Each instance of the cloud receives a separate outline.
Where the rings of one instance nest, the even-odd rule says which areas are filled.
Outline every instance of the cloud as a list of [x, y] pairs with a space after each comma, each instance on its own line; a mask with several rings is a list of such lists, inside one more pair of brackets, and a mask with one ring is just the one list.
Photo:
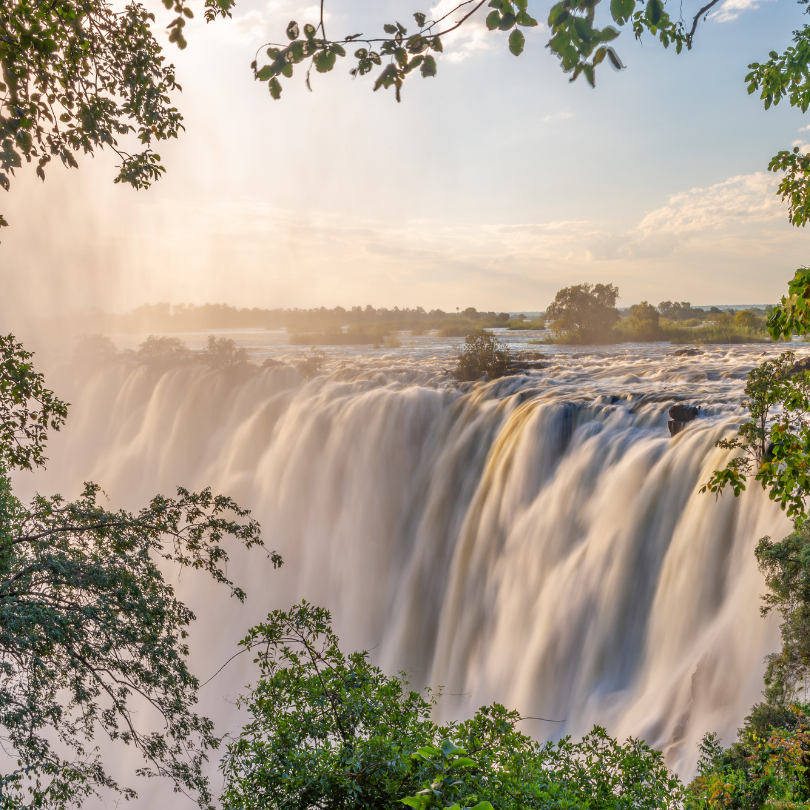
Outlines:
[[550, 114], [544, 117], [543, 120], [545, 122], [559, 120], [564, 120], [569, 119], [573, 117], [573, 114], [569, 111], [565, 110]]
[[762, 222], [774, 220], [784, 216], [784, 210], [775, 193], [777, 178], [765, 173], [759, 172], [754, 174], [737, 176], [706, 188], [696, 188], [671, 196], [666, 205], [649, 212], [638, 225], [638, 230], [643, 233], [669, 233], [678, 235], [715, 229], [731, 225], [747, 225], [753, 222]]
[[[709, 19], [722, 23], [736, 20], [744, 11], [755, 10], [759, 8], [761, 0], [725, 0], [722, 6], [715, 12], [709, 15]], [[767, 2], [772, 2], [775, 0], [764, 0]]]

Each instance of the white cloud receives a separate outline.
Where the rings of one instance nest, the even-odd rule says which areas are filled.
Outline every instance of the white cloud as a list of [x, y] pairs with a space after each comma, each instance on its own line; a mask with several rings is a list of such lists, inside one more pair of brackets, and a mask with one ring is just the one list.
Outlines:
[[544, 117], [543, 120], [545, 122], [559, 120], [564, 120], [569, 119], [573, 117], [573, 114], [569, 111], [565, 110], [559, 112], [550, 114]]
[[706, 188], [696, 188], [672, 196], [666, 205], [648, 213], [639, 224], [638, 230], [645, 233], [667, 233], [678, 234], [716, 229], [724, 226], [773, 220], [785, 215], [784, 209], [775, 193], [777, 178], [765, 173], [759, 172], [754, 174], [737, 176]]
[[[752, 10], [759, 9], [761, 0], [725, 0], [722, 6], [715, 12], [709, 15], [709, 18], [718, 22], [729, 22], [738, 18], [742, 12]], [[775, 0], [764, 0], [767, 2], [772, 2]]]

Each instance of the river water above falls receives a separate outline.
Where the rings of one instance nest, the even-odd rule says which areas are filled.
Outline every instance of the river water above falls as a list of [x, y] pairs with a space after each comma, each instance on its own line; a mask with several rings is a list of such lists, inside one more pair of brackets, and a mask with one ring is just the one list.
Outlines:
[[[686, 777], [694, 771], [698, 741], [706, 731], [717, 731], [728, 743], [762, 689], [763, 656], [778, 645], [778, 624], [759, 618], [759, 597], [764, 588], [752, 551], [760, 536], [785, 536], [790, 527], [783, 514], [754, 486], [739, 499], [698, 494], [698, 489], [726, 456], [713, 445], [742, 418], [740, 400], [747, 370], [779, 350], [772, 346], [708, 347], [698, 356], [676, 356], [668, 344], [589, 348], [541, 347], [543, 367], [495, 382], [458, 386], [442, 371], [453, 364], [447, 341], [412, 337], [400, 350], [328, 349], [322, 371], [309, 381], [284, 362], [247, 374], [216, 372], [198, 365], [160, 371], [127, 361], [94, 370], [66, 365], [53, 369], [47, 380], [72, 406], [67, 428], [50, 442], [48, 471], [17, 476], [17, 491], [76, 495], [83, 480], [101, 483], [114, 505], [136, 507], [156, 493], [209, 485], [254, 510], [268, 546], [281, 552], [286, 564], [276, 572], [260, 552], [233, 552], [228, 574], [249, 593], [244, 607], [198, 574], [185, 572], [176, 584], [199, 618], [192, 634], [192, 667], [204, 681], [230, 657], [250, 623], [301, 598], [330, 609], [345, 649], [372, 649], [372, 659], [388, 671], [407, 669], [415, 683], [445, 686], [439, 709], [445, 718], [468, 716], [483, 704], [497, 700], [528, 715], [562, 722], [524, 721], [524, 730], [542, 739], [582, 734], [597, 722], [617, 736], [639, 735], [665, 752], [668, 764]], [[232, 701], [256, 675], [245, 655], [231, 663], [201, 691], [201, 710], [216, 720], [219, 733], [237, 730], [240, 720]], [[301, 353], [262, 335], [242, 336], [257, 359], [295, 360]], [[676, 400], [701, 405], [700, 416], [673, 440], [667, 429], [668, 409]], [[153, 806], [163, 787], [141, 790], [143, 806]]]

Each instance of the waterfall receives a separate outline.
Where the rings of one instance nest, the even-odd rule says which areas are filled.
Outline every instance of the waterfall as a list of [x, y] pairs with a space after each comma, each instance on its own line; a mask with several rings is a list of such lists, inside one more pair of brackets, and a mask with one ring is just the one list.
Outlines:
[[[204, 680], [232, 655], [249, 624], [301, 598], [330, 609], [345, 649], [366, 648], [386, 671], [407, 670], [415, 684], [445, 687], [438, 709], [444, 718], [470, 716], [479, 706], [496, 700], [539, 720], [523, 720], [523, 730], [541, 739], [583, 734], [596, 722], [620, 737], [640, 736], [664, 751], [668, 765], [687, 778], [698, 760], [696, 743], [706, 731], [717, 731], [728, 743], [762, 689], [763, 656], [778, 646], [778, 623], [758, 616], [763, 583], [752, 552], [759, 537], [787, 535], [790, 524], [754, 485], [741, 498], [700, 494], [697, 489], [727, 457], [714, 443], [740, 420], [741, 377], [754, 360], [743, 356], [731, 372], [725, 354], [703, 359], [703, 373], [691, 359], [664, 372], [647, 357], [637, 355], [635, 370], [620, 369], [615, 358], [573, 371], [573, 360], [547, 372], [460, 388], [403, 370], [336, 370], [306, 382], [290, 365], [239, 375], [192, 366], [160, 371], [126, 362], [84, 375], [66, 367], [48, 378], [53, 387], [73, 403], [68, 424], [50, 443], [48, 471], [17, 476], [17, 491], [75, 495], [84, 479], [100, 482], [115, 506], [137, 507], [155, 492], [171, 493], [173, 486], [211, 487], [232, 496], [261, 522], [266, 545], [281, 552], [286, 564], [277, 572], [258, 552], [233, 551], [228, 574], [249, 593], [244, 607], [199, 574], [184, 571], [175, 584], [199, 617], [192, 633], [192, 668]], [[216, 720], [220, 733], [237, 730], [240, 719], [231, 702], [255, 676], [246, 655], [226, 667], [201, 693], [201, 710]], [[666, 429], [669, 391], [702, 396], [703, 415], [673, 440]]]

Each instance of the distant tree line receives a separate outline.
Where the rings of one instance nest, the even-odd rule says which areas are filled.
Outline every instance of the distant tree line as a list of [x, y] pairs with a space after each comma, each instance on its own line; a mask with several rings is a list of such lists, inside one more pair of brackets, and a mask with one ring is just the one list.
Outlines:
[[[332, 332], [354, 325], [397, 325], [398, 330], [422, 327], [426, 329], [440, 329], [446, 322], [459, 323], [473, 323], [478, 327], [512, 326], [525, 328], [526, 316], [512, 317], [509, 312], [479, 311], [472, 307], [452, 312], [436, 309], [428, 311], [421, 307], [409, 308], [376, 308], [370, 305], [363, 306], [302, 309], [282, 309], [240, 308], [223, 304], [193, 305], [160, 303], [138, 307], [125, 314], [98, 312], [89, 315], [94, 327], [100, 332], [149, 333], [191, 332], [226, 329], [285, 329], [292, 333], [317, 332]], [[85, 322], [88, 316], [83, 314], [82, 318]]]
[[545, 342], [571, 344], [606, 344], [627, 341], [670, 341], [674, 343], [735, 343], [768, 341], [767, 320], [771, 308], [751, 308], [738, 311], [730, 308], [722, 310], [716, 306], [708, 309], [694, 307], [688, 302], [661, 302], [657, 307], [645, 301], [631, 307], [623, 313], [615, 306], [620, 294], [618, 288], [611, 284], [589, 284], [585, 283], [564, 288], [557, 293], [555, 299], [545, 312], [545, 319], [554, 336], [546, 338]]

